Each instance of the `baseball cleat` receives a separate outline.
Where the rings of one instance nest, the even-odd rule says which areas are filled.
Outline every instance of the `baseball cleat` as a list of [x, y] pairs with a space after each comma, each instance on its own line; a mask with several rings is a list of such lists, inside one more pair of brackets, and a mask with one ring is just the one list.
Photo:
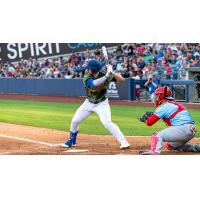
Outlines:
[[120, 148], [121, 149], [126, 149], [130, 147], [130, 144], [126, 141], [125, 141], [121, 143]]
[[78, 131], [74, 133], [72, 132], [70, 132], [70, 139], [65, 142], [62, 146], [63, 147], [69, 148], [70, 147], [75, 147], [76, 146], [76, 142]]
[[148, 150], [144, 151], [140, 151], [139, 154], [142, 155], [161, 155], [159, 153], [151, 151], [152, 150]]
[[64, 144], [60, 145], [65, 148], [75, 147], [76, 145], [77, 144], [73, 144], [71, 139], [67, 140]]
[[193, 152], [200, 152], [200, 144], [195, 144], [193, 150]]

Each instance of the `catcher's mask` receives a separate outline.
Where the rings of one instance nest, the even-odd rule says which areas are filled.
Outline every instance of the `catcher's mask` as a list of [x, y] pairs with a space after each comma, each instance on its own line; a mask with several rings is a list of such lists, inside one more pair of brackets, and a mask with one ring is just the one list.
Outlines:
[[172, 94], [172, 92], [170, 88], [166, 86], [162, 86], [164, 87], [160, 87], [155, 90], [156, 101], [155, 99], [155, 101], [156, 107], [160, 106], [163, 102], [163, 101], [166, 97], [170, 97]]

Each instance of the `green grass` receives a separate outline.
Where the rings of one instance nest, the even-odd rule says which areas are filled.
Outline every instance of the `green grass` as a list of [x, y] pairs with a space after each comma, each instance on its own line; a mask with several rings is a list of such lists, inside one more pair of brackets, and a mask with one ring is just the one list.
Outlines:
[[[80, 105], [76, 103], [66, 103], [44, 102], [25, 101], [9, 100], [0, 100], [0, 121], [5, 122], [17, 124], [31, 125], [32, 126], [49, 128], [59, 130], [68, 130], [70, 125], [71, 120], [76, 110]], [[151, 127], [147, 127], [145, 124], [138, 121], [138, 117], [145, 111], [152, 111], [155, 109], [153, 108], [122, 106], [111, 106], [112, 116], [112, 120], [118, 125], [125, 135], [151, 135], [154, 131], [163, 129], [165, 126], [163, 122], [160, 122]], [[98, 118], [97, 114], [93, 114], [80, 125], [80, 131], [84, 133], [93, 134], [110, 134], [103, 126]], [[196, 122], [200, 121], [200, 110], [190, 110], [190, 112]], [[197, 123], [197, 129], [200, 129], [199, 123]], [[200, 134], [197, 135], [200, 136]]]

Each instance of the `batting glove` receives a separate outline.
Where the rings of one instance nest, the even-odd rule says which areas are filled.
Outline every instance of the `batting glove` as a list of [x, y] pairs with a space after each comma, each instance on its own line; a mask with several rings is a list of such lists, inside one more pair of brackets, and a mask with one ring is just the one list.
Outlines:
[[113, 70], [112, 66], [110, 65], [106, 65], [107, 69], [106, 76], [107, 78], [111, 76], [112, 76]]

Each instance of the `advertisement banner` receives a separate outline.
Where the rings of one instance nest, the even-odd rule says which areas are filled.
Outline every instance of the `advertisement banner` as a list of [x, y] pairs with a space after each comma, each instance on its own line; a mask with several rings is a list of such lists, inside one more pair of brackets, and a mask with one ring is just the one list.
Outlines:
[[126, 79], [124, 83], [122, 84], [117, 84], [116, 82], [112, 82], [110, 83], [108, 88], [107, 90], [107, 94], [109, 99], [118, 100], [130, 100], [131, 96], [130, 98], [130, 79]]
[[113, 47], [119, 45], [119, 43], [0, 43], [0, 62], [13, 62], [18, 61], [22, 59], [36, 58], [40, 58], [54, 56], [68, 54], [70, 54], [74, 52], [81, 52], [87, 50], [87, 49], [92, 50], [101, 48], [103, 46], [109, 47]]

